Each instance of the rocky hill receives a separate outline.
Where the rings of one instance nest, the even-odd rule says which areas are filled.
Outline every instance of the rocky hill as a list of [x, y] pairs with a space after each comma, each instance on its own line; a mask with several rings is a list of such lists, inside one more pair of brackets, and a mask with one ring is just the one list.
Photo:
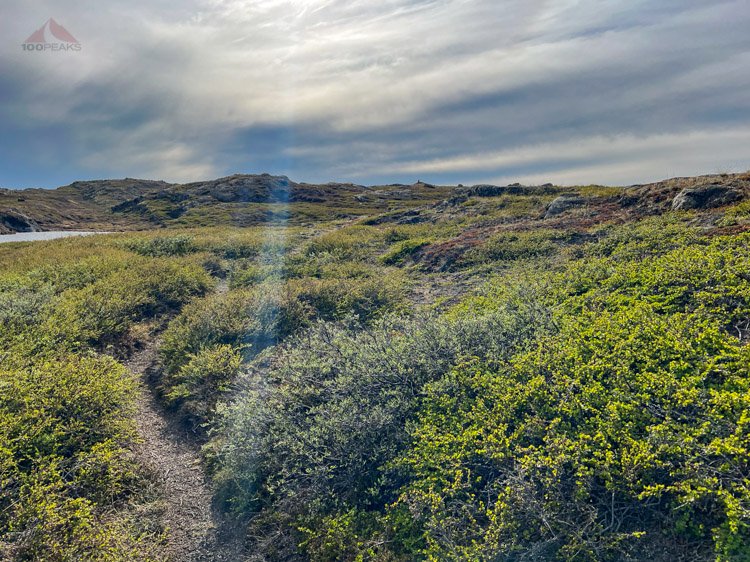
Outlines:
[[37, 189], [17, 190], [0, 189], [0, 233], [48, 230], [139, 230], [173, 226], [183, 227], [221, 225], [248, 226], [272, 221], [293, 224], [309, 224], [320, 220], [342, 219], [379, 215], [376, 221], [404, 223], [426, 222], [442, 215], [458, 212], [470, 214], [480, 212], [482, 205], [466, 204], [470, 201], [507, 196], [543, 198], [546, 203], [541, 217], [563, 227], [573, 220], [601, 222], [623, 216], [656, 214], [672, 208], [682, 210], [715, 208], [742, 200], [750, 194], [750, 173], [676, 178], [650, 184], [621, 187], [560, 187], [549, 184], [537, 186], [512, 185], [439, 186], [423, 183], [368, 186], [346, 183], [309, 184], [295, 182], [284, 176], [238, 174], [213, 180], [181, 184], [135, 179], [80, 181], [52, 190]]

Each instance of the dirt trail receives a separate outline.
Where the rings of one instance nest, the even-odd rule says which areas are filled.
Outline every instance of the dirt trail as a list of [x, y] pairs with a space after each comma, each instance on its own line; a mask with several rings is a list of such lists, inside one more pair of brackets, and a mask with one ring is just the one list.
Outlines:
[[167, 544], [164, 555], [166, 559], [175, 562], [239, 562], [243, 560], [241, 542], [212, 506], [212, 494], [202, 466], [198, 441], [195, 436], [168, 414], [157, 401], [147, 381], [149, 372], [156, 364], [156, 343], [151, 343], [144, 349], [134, 354], [126, 364], [132, 371], [140, 376], [142, 381], [138, 402], [137, 427], [143, 442], [135, 449], [139, 459], [154, 474], [164, 505], [162, 523], [168, 530]]
[[[157, 353], [158, 341], [152, 341], [125, 362], [126, 366], [141, 379], [136, 420], [138, 432], [144, 442], [136, 446], [136, 454], [147, 469], [154, 475], [164, 507], [161, 523], [168, 531], [164, 559], [173, 562], [242, 562], [249, 559], [242, 547], [241, 530], [225, 521], [213, 506], [210, 486], [206, 478], [201, 460], [199, 439], [174, 417], [169, 414], [155, 397], [150, 378], [158, 367]], [[221, 279], [217, 282], [216, 293], [223, 294], [229, 291], [228, 281]], [[313, 238], [324, 231], [317, 231], [305, 238]]]

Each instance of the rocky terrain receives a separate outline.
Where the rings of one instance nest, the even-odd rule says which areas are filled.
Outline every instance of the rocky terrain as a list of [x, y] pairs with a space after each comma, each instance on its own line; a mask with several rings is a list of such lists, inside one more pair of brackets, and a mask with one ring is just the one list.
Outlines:
[[281, 219], [293, 224], [313, 222], [323, 216], [343, 219], [392, 211], [392, 216], [378, 219], [404, 224], [427, 221], [442, 213], [448, 213], [471, 198], [486, 198], [506, 195], [536, 197], [553, 197], [541, 218], [553, 220], [583, 214], [598, 222], [622, 216], [657, 214], [671, 208], [681, 210], [715, 208], [742, 200], [750, 194], [750, 176], [746, 173], [677, 178], [648, 184], [614, 188], [591, 186], [580, 188], [559, 187], [549, 184], [538, 186], [511, 185], [435, 186], [424, 183], [366, 186], [348, 183], [311, 184], [294, 182], [284, 176], [258, 175], [234, 175], [213, 180], [181, 184], [136, 179], [81, 181], [55, 189], [0, 190], [0, 233], [26, 232], [46, 230], [140, 230], [170, 226], [194, 226], [217, 225], [249, 226]]
[[308, 222], [338, 214], [339, 218], [353, 217], [394, 208], [406, 208], [436, 201], [451, 194], [453, 188], [432, 186], [428, 184], [369, 186], [337, 183], [317, 184], [297, 183], [284, 176], [238, 175], [212, 180], [181, 184], [136, 179], [81, 181], [52, 190], [34, 189], [18, 190], [0, 189], [0, 233], [27, 232], [46, 230], [140, 230], [170, 226], [236, 225], [249, 226], [275, 219]]

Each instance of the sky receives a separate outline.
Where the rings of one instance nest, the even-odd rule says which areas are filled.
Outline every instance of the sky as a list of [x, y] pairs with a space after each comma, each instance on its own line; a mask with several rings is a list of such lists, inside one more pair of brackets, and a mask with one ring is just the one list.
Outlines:
[[[131, 177], [187, 182], [240, 173], [280, 173], [300, 182], [349, 181], [364, 184], [423, 181], [435, 183], [532, 183], [628, 185], [677, 176], [749, 170], [750, 164], [750, 2], [746, 0], [122, 0], [2, 0], [0, 23], [0, 188], [53, 187], [84, 179]], [[24, 51], [23, 42], [52, 17], [80, 42], [80, 50]], [[60, 42], [45, 29], [47, 42]]]

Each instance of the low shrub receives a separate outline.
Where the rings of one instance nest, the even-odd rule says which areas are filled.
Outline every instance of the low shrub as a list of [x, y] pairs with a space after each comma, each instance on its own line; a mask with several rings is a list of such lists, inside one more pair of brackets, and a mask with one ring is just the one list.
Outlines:
[[148, 558], [147, 537], [141, 537], [122, 520], [108, 516], [114, 506], [124, 506], [138, 485], [135, 466], [127, 450], [135, 434], [133, 419], [136, 382], [129, 372], [110, 358], [77, 357], [65, 356], [28, 365], [28, 360], [6, 356], [0, 362], [0, 479], [2, 486], [0, 497], [0, 541], [9, 544], [17, 560], [140, 560]]
[[389, 272], [381, 277], [340, 278], [331, 276], [322, 279], [308, 278], [290, 280], [287, 285], [292, 296], [312, 309], [312, 313], [317, 319], [330, 320], [341, 318], [348, 314], [353, 314], [363, 321], [368, 321], [379, 314], [396, 309], [405, 303], [408, 282], [400, 272]]
[[187, 356], [187, 361], [172, 375], [165, 379], [164, 386], [169, 389], [164, 395], [170, 405], [179, 408], [182, 416], [195, 423], [204, 423], [212, 418], [217, 401], [238, 375], [242, 362], [242, 356], [239, 350], [229, 345], [217, 345], [201, 348], [199, 352]]
[[29, 289], [23, 286], [12, 289], [6, 289], [0, 293], [0, 324], [3, 328], [0, 332], [0, 342], [6, 343], [13, 338], [37, 325], [43, 318], [45, 313], [49, 310], [50, 304], [53, 299], [52, 289], [47, 285], [35, 290]]
[[196, 247], [193, 237], [188, 235], [179, 235], [175, 236], [162, 236], [145, 239], [127, 240], [124, 245], [130, 250], [136, 253], [144, 256], [157, 257], [182, 256], [196, 251]]
[[626, 310], [567, 318], [559, 335], [541, 340], [538, 350], [521, 354], [499, 369], [488, 368], [473, 360], [426, 387], [427, 399], [411, 432], [413, 446], [395, 463], [409, 480], [385, 525], [401, 525], [407, 513], [405, 532], [421, 546], [420, 553], [428, 559], [452, 560], [510, 558], [530, 552], [542, 553], [545, 559], [578, 560], [744, 560], [750, 553], [750, 522], [743, 507], [750, 503], [750, 488], [743, 474], [750, 445], [747, 439], [748, 385], [748, 350], [709, 321], [686, 315], [659, 316], [649, 305], [636, 305]]
[[377, 240], [380, 236], [375, 230], [362, 226], [351, 226], [330, 232], [324, 233], [310, 240], [303, 248], [303, 255], [314, 256], [320, 254], [330, 254], [339, 259], [354, 259], [365, 254], [368, 245]]
[[459, 259], [462, 265], [493, 263], [498, 261], [509, 262], [525, 259], [533, 259], [551, 255], [559, 250], [559, 244], [569, 236], [559, 231], [540, 229], [535, 230], [502, 232], [492, 235], [487, 241], [476, 247], [470, 249]]
[[255, 354], [275, 343], [307, 324], [311, 315], [310, 311], [290, 295], [282, 286], [268, 284], [249, 289], [234, 290], [224, 294], [215, 294], [187, 305], [181, 314], [173, 320], [163, 334], [160, 351], [166, 374], [173, 375], [187, 362], [189, 357], [198, 353], [204, 348], [221, 344], [233, 346], [246, 346], [248, 354]]
[[571, 265], [557, 278], [563, 294], [557, 293], [557, 298], [564, 299], [571, 310], [602, 307], [611, 309], [631, 306], [634, 299], [651, 303], [660, 313], [699, 312], [717, 319], [729, 331], [744, 341], [750, 334], [750, 276], [747, 272], [747, 264], [750, 259], [750, 235], [744, 234], [736, 237], [718, 237], [709, 242], [700, 241], [648, 257], [624, 261], [607, 258], [582, 260]]
[[[355, 559], [343, 554], [356, 547], [346, 534], [340, 536], [346, 550], [334, 553], [321, 545], [332, 532], [331, 525], [355, 508], [357, 525], [370, 525], [384, 507], [397, 499], [398, 480], [388, 465], [408, 446], [407, 426], [419, 408], [424, 383], [438, 379], [463, 356], [477, 355], [491, 361], [507, 355], [536, 331], [546, 329], [542, 323], [530, 320], [536, 315], [511, 314], [501, 309], [490, 315], [449, 322], [433, 316], [402, 320], [389, 315], [372, 323], [316, 324], [313, 330], [291, 338], [274, 356], [273, 369], [266, 373], [261, 366], [253, 367], [239, 383], [235, 402], [222, 409], [210, 450], [221, 495], [236, 514], [256, 513], [252, 533], [259, 541], [255, 547], [260, 556], [280, 559], [292, 555], [303, 542], [306, 554], [314, 559]], [[367, 549], [380, 540], [371, 536], [367, 538]], [[329, 553], [324, 556], [312, 556], [319, 550]]]
[[408, 239], [393, 244], [390, 249], [380, 256], [380, 261], [386, 265], [397, 265], [401, 264], [420, 249], [428, 245], [431, 241], [427, 239]]
[[80, 289], [70, 289], [61, 294], [43, 328], [45, 332], [52, 334], [60, 341], [78, 345], [105, 345], [122, 337], [134, 322], [150, 318], [178, 308], [194, 297], [205, 294], [213, 284], [207, 273], [198, 266], [190, 263], [180, 263], [162, 258], [132, 264], [128, 269], [99, 280]]

